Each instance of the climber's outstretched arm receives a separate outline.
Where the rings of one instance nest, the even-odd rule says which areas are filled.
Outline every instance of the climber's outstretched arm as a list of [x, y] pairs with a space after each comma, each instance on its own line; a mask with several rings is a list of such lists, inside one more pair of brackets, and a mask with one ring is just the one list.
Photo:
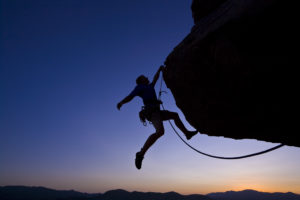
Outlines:
[[129, 95], [126, 97], [121, 101], [117, 104], [118, 111], [119, 109], [120, 111], [120, 107], [121, 108], [123, 104], [130, 102], [134, 97], [134, 96]]
[[155, 85], [159, 77], [160, 72], [164, 69], [164, 67], [162, 64], [154, 76], [153, 80], [151, 84]]

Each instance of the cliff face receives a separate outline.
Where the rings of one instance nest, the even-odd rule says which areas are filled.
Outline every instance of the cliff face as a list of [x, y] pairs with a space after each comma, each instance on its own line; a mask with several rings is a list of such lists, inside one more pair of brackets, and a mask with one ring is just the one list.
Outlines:
[[164, 77], [167, 87], [171, 90], [176, 101], [177, 106], [181, 109], [189, 123], [202, 133], [213, 136], [222, 136], [237, 139], [249, 138], [285, 144], [300, 147], [300, 143], [297, 139], [294, 132], [283, 132], [284, 111], [286, 106], [282, 100], [286, 98], [285, 89], [287, 85], [285, 80], [287, 71], [289, 73], [295, 70], [291, 62], [292, 38], [290, 34], [291, 30], [290, 24], [291, 18], [289, 7], [294, 6], [275, 0], [194, 0], [191, 6], [195, 24], [190, 33], [168, 56], [165, 63], [166, 67]]

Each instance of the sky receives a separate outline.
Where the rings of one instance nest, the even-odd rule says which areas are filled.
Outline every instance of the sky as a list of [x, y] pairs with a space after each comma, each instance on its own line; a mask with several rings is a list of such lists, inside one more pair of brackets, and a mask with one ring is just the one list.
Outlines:
[[[151, 79], [172, 49], [188, 34], [193, 25], [190, 7], [192, 0], [127, 0], [0, 0], [0, 182], [0, 186], [11, 185], [41, 186], [65, 190], [72, 189], [83, 192], [95, 193], [120, 188], [130, 191], [159, 192], [175, 191], [184, 194], [219, 192], [231, 190], [251, 189], [268, 192], [292, 192], [300, 194], [300, 148], [285, 146], [270, 153], [242, 160], [219, 160], [205, 157], [196, 153], [183, 144], [174, 133], [169, 125], [165, 122], [165, 135], [158, 140], [146, 154], [141, 171], [134, 167], [135, 153], [140, 150], [149, 135], [155, 131], [151, 125], [144, 127], [137, 116], [143, 101], [137, 97], [122, 107], [120, 111], [116, 108], [117, 103], [130, 93], [135, 86], [135, 79], [143, 73]], [[267, 149], [277, 144], [253, 140], [236, 140], [219, 137], [210, 137], [204, 134], [198, 134], [189, 142], [196, 148], [208, 153], [220, 156], [238, 156]], [[181, 111], [177, 108], [171, 92], [163, 85], [163, 89], [169, 92], [162, 96], [166, 109], [177, 112], [188, 128], [194, 130], [186, 121]]]

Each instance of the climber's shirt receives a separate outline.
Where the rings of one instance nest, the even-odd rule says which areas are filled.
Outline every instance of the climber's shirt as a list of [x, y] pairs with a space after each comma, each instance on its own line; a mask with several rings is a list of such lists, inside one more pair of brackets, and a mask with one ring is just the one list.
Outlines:
[[155, 107], [159, 105], [158, 102], [156, 94], [154, 87], [154, 84], [150, 83], [151, 84], [138, 84], [134, 89], [129, 95], [133, 97], [138, 96], [142, 98], [144, 103], [145, 107]]

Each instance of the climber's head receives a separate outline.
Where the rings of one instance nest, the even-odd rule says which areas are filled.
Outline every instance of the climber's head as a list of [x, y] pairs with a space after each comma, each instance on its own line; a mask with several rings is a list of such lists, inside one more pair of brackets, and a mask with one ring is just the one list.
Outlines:
[[143, 75], [141, 75], [136, 79], [136, 83], [139, 85], [140, 84], [145, 84], [145, 85], [149, 84], [149, 79]]

